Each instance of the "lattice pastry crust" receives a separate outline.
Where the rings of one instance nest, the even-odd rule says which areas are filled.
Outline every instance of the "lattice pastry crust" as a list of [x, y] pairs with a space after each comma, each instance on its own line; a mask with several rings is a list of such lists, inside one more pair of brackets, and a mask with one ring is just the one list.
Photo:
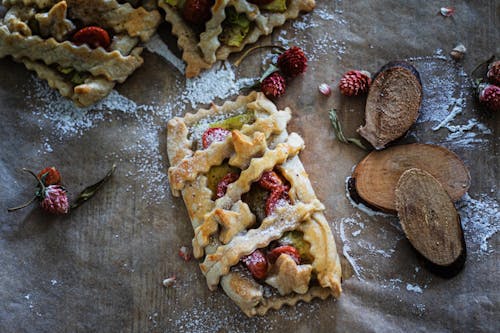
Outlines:
[[[36, 72], [39, 77], [47, 81], [51, 87], [57, 89], [62, 95], [71, 99], [79, 106], [87, 106], [95, 103], [110, 93], [116, 83], [123, 83], [144, 61], [140, 56], [142, 49], [138, 44], [147, 41], [156, 30], [161, 18], [158, 10], [148, 11], [142, 7], [133, 8], [129, 3], [121, 4], [115, 0], [3, 0], [1, 4], [9, 9], [0, 21], [0, 58], [9, 55], [15, 60], [23, 63], [27, 68]], [[84, 26], [96, 25], [112, 33], [112, 42], [107, 49], [100, 47], [93, 49], [85, 44], [79, 46], [73, 43], [70, 37], [78, 29], [77, 25]], [[80, 82], [72, 80], [60, 69], [84, 75]]]
[[[280, 110], [261, 93], [254, 92], [247, 96], [239, 96], [235, 102], [227, 102], [220, 106], [212, 105], [211, 109], [201, 109], [195, 114], [188, 113], [184, 118], [174, 117], [168, 124], [168, 155], [171, 165], [168, 172], [171, 189], [174, 195], [183, 197], [194, 230], [193, 247], [195, 257], [203, 260], [200, 267], [207, 280], [209, 289], [214, 290], [220, 284], [227, 294], [249, 316], [265, 314], [271, 308], [278, 309], [285, 304], [293, 305], [300, 300], [308, 302], [315, 297], [325, 298], [331, 295], [338, 297], [341, 291], [341, 270], [334, 240], [329, 226], [323, 214], [324, 206], [316, 197], [298, 155], [304, 145], [302, 138], [296, 133], [287, 134], [286, 127], [291, 117], [291, 109]], [[239, 261], [257, 249], [264, 249], [290, 231], [301, 232], [304, 241], [311, 245], [309, 251], [312, 258], [308, 263], [296, 263], [289, 254], [281, 254], [271, 267], [265, 280], [257, 282]], [[277, 170], [289, 184], [290, 202], [280, 205], [257, 226], [256, 217], [243, 197], [260, 178], [268, 170]], [[196, 142], [201, 132], [218, 120], [250, 112], [254, 114], [254, 121], [243, 125], [240, 129], [235, 129], [222, 141], [213, 142], [206, 149], [196, 149]], [[208, 185], [208, 179], [211, 168], [226, 163], [240, 170], [239, 178], [228, 185], [224, 196], [216, 199]]]
[[[264, 10], [260, 10], [258, 6], [246, 0], [216, 0], [211, 8], [212, 17], [205, 24], [205, 30], [200, 34], [188, 23], [184, 21], [180, 12], [164, 0], [158, 0], [158, 5], [165, 10], [165, 18], [172, 26], [172, 33], [178, 37], [178, 45], [183, 51], [182, 58], [186, 63], [186, 77], [193, 77], [198, 75], [201, 70], [210, 68], [218, 60], [226, 60], [231, 53], [242, 51], [246, 45], [255, 43], [261, 36], [271, 34], [274, 28], [281, 26], [288, 20], [297, 18], [301, 12], [308, 12], [314, 9], [316, 0], [288, 0], [285, 12], [272, 12]], [[226, 9], [230, 7], [234, 8], [237, 13], [244, 13], [251, 23], [250, 28], [240, 46], [227, 46], [218, 39], [223, 31], [222, 25], [226, 17]]]

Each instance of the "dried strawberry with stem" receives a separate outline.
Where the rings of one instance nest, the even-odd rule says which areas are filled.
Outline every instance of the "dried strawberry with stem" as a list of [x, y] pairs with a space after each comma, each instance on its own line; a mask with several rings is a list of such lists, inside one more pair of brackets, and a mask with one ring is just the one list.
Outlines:
[[254, 278], [259, 280], [263, 279], [267, 276], [268, 268], [268, 260], [261, 249], [257, 249], [249, 255], [242, 257], [241, 260], [246, 266], [249, 270]]
[[228, 185], [234, 182], [239, 178], [239, 174], [237, 173], [227, 173], [221, 180], [218, 184], [217, 186], [216, 193], [216, 197], [217, 199], [223, 197], [226, 193]]
[[111, 43], [110, 37], [107, 31], [97, 26], [89, 26], [81, 29], [74, 34], [72, 38], [73, 43], [79, 45], [86, 44], [90, 47], [94, 49], [99, 47], [103, 47], [104, 49], [108, 48]]
[[39, 176], [30, 170], [26, 169], [22, 170], [30, 174], [37, 180], [38, 184], [38, 189], [35, 194], [33, 198], [29, 201], [19, 206], [7, 209], [10, 212], [15, 211], [26, 207], [38, 199], [40, 203], [41, 208], [47, 212], [53, 214], [64, 214], [68, 213], [69, 209], [69, 205], [66, 190], [60, 185], [50, 185], [46, 186]]
[[216, 127], [215, 127], [207, 129], [203, 134], [202, 137], [202, 144], [204, 149], [208, 148], [213, 142], [221, 142], [225, 140], [227, 136], [228, 136], [232, 133], [230, 131], [222, 128]]
[[43, 198], [40, 204], [43, 210], [52, 214], [59, 215], [63, 215], [69, 213], [69, 204], [67, 196], [67, 191], [60, 185], [50, 185], [42, 189], [42, 196]]
[[42, 182], [45, 186], [62, 184], [61, 183], [61, 176], [58, 170], [53, 166], [51, 167], [47, 167], [43, 169], [39, 172], [37, 176]]
[[300, 264], [301, 259], [299, 251], [294, 247], [290, 245], [283, 245], [275, 248], [268, 252], [267, 256], [270, 263], [274, 264], [278, 258], [281, 254], [286, 254], [290, 256], [296, 263], [296, 264]]
[[190, 23], [199, 26], [203, 25], [212, 17], [211, 8], [214, 4], [214, 0], [186, 0], [186, 1], [182, 10], [182, 15], [185, 20]]

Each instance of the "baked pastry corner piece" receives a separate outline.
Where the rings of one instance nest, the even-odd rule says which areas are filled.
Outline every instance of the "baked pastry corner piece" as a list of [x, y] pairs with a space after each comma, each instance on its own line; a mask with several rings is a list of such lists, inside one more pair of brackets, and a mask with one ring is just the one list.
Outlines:
[[172, 26], [172, 33], [178, 37], [178, 45], [183, 51], [182, 58], [186, 63], [186, 77], [193, 77], [198, 75], [201, 70], [209, 68], [218, 60], [226, 60], [231, 53], [241, 51], [245, 46], [255, 43], [261, 36], [271, 34], [274, 28], [281, 26], [288, 20], [297, 18], [301, 12], [311, 12], [315, 6], [315, 0], [158, 0], [158, 5], [165, 10], [165, 18]]
[[116, 83], [123, 83], [144, 61], [140, 56], [142, 49], [138, 44], [147, 41], [156, 30], [161, 18], [157, 10], [147, 10], [141, 6], [135, 8], [129, 3], [123, 1], [105, 0], [3, 0], [2, 4], [7, 10], [0, 20], [0, 58], [9, 55], [15, 60], [22, 63], [64, 96], [71, 99], [79, 106], [88, 106], [95, 103], [109, 94]]
[[261, 93], [254, 92], [247, 96], [239, 96], [236, 101], [186, 114], [184, 118], [175, 117], [169, 121], [167, 147], [170, 166], [168, 173], [171, 190], [174, 195], [183, 197], [194, 231], [192, 243], [195, 257], [202, 260], [200, 267], [207, 280], [209, 289], [215, 290], [219, 284], [230, 298], [249, 316], [262, 315], [272, 308], [277, 310], [284, 305], [294, 305], [300, 300], [308, 302], [315, 297], [324, 299], [332, 295], [338, 297], [341, 292], [341, 269], [333, 235], [323, 213], [324, 207], [315, 194], [298, 155], [305, 143], [297, 133], [287, 133], [286, 126], [291, 117], [291, 109], [278, 110], [276, 106]]

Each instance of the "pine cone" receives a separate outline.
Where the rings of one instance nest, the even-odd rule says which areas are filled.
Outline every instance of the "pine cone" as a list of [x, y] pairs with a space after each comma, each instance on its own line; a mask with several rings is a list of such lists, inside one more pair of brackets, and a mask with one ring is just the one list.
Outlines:
[[494, 62], [489, 65], [487, 75], [488, 80], [493, 84], [500, 86], [500, 60]]
[[279, 56], [277, 62], [278, 66], [285, 76], [292, 78], [297, 76], [305, 72], [307, 67], [307, 59], [302, 49], [298, 47], [294, 46], [283, 53]]
[[268, 97], [278, 97], [284, 94], [286, 89], [286, 81], [284, 77], [280, 74], [278, 72], [274, 72], [263, 80], [261, 84], [261, 91]]
[[58, 185], [51, 185], [46, 187], [43, 194], [43, 198], [41, 202], [41, 207], [46, 211], [52, 214], [64, 214], [68, 213], [69, 209], [68, 199], [67, 196], [66, 191], [62, 186]]
[[479, 98], [480, 102], [486, 106], [489, 110], [496, 112], [500, 112], [500, 87], [490, 84], [480, 84], [478, 88], [479, 94]]
[[367, 93], [371, 82], [370, 73], [366, 71], [351, 70], [344, 74], [341, 79], [339, 84], [339, 88], [341, 93], [346, 96], [356, 96]]

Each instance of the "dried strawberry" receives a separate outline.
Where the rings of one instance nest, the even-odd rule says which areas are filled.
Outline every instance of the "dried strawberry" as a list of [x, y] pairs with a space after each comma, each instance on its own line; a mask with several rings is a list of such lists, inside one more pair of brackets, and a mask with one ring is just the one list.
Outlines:
[[37, 176], [42, 181], [45, 186], [53, 185], [57, 185], [61, 183], [61, 176], [59, 172], [56, 168], [52, 166], [53, 167], [47, 167], [40, 171]]
[[275, 0], [249, 0], [249, 2], [254, 4], [258, 6], [265, 5], [266, 5], [274, 1]]
[[234, 182], [239, 178], [239, 174], [235, 173], [227, 173], [218, 184], [217, 186], [216, 197], [217, 199], [223, 197], [225, 194], [227, 190], [228, 185]]
[[182, 16], [186, 21], [195, 25], [202, 25], [210, 19], [212, 14], [211, 12], [211, 8], [214, 3], [214, 0], [187, 0], [184, 5], [182, 12]]
[[67, 214], [69, 210], [69, 205], [67, 196], [66, 191], [62, 186], [58, 185], [51, 185], [43, 189], [42, 196], [42, 200], [40, 203], [41, 207], [47, 212], [53, 214]]
[[269, 196], [266, 201], [266, 206], [265, 210], [266, 212], [266, 216], [267, 216], [271, 215], [274, 211], [276, 207], [282, 206], [290, 202], [290, 201], [289, 197], [287, 189], [288, 190], [286, 186], [281, 186], [273, 190]]
[[272, 171], [268, 171], [264, 172], [258, 182], [259, 185], [268, 190], [271, 191], [277, 188], [278, 187], [283, 186], [283, 182], [280, 176], [275, 172], [271, 170]]
[[100, 47], [106, 48], [110, 45], [111, 41], [110, 42], [110, 37], [107, 31], [99, 27], [95, 26], [89, 26], [81, 29], [74, 34], [72, 39], [73, 43], [79, 45], [86, 44], [94, 49]]
[[254, 278], [259, 280], [263, 279], [267, 276], [268, 266], [268, 261], [266, 257], [263, 252], [259, 248], [250, 254], [240, 259], [246, 266], [249, 270]]
[[215, 128], [210, 128], [205, 131], [202, 136], [202, 140], [203, 148], [205, 149], [209, 147], [211, 143], [216, 142], [220, 142], [225, 140], [227, 136], [231, 134], [231, 132], [225, 129], [217, 127], [213, 127]]
[[269, 252], [268, 253], [268, 258], [271, 263], [274, 263], [278, 258], [281, 254], [286, 254], [290, 256], [297, 264], [300, 264], [300, 254], [298, 250], [294, 247], [289, 245], [284, 245], [275, 248]]

